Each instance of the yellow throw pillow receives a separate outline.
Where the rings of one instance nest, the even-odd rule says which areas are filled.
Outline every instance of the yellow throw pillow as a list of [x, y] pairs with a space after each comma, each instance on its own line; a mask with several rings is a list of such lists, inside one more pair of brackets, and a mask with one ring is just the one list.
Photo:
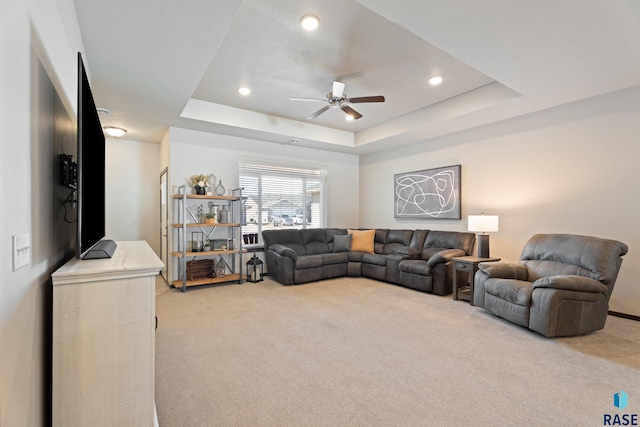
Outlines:
[[352, 235], [351, 251], [357, 252], [374, 253], [374, 249], [375, 229], [369, 230], [354, 230], [348, 229], [348, 234]]

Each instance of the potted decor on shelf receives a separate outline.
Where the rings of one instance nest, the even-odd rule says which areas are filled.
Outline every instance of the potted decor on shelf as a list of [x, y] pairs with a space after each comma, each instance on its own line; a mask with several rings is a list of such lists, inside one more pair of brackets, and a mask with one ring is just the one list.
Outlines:
[[205, 222], [207, 224], [215, 224], [216, 222], [216, 214], [213, 212], [208, 212], [204, 215], [206, 215]]
[[211, 251], [210, 239], [206, 239], [204, 242], [203, 247], [203, 252], [207, 252]]
[[190, 183], [194, 190], [196, 195], [206, 195], [207, 180], [207, 176], [203, 174], [195, 174], [190, 177]]

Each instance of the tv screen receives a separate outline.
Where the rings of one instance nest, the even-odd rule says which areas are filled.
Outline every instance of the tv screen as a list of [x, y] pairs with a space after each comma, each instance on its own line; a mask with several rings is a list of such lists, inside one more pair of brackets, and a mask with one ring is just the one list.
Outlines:
[[108, 258], [112, 256], [116, 245], [111, 241], [102, 240], [105, 236], [105, 139], [81, 55], [78, 52], [78, 106], [77, 111], [78, 117], [77, 130], [77, 230], [76, 257], [84, 259], [93, 258]]

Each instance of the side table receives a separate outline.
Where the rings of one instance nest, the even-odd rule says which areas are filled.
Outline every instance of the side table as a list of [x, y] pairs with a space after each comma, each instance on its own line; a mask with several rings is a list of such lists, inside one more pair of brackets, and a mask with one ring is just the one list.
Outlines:
[[[453, 266], [453, 299], [469, 301], [470, 305], [474, 305], [473, 297], [474, 289], [474, 277], [480, 263], [485, 262], [495, 262], [500, 261], [500, 258], [491, 257], [487, 258], [483, 258], [474, 256], [467, 256], [463, 257], [456, 257], [452, 258]], [[462, 274], [458, 274], [458, 272], [464, 272], [469, 273], [466, 275]], [[464, 280], [465, 276], [467, 276], [469, 280]]]

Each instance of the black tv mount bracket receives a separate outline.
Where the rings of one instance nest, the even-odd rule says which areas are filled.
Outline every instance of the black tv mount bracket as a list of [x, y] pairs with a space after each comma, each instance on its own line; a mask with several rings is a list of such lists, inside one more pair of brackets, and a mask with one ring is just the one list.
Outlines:
[[68, 154], [59, 154], [60, 174], [60, 183], [64, 186], [74, 189], [77, 189], [77, 163], [73, 161], [73, 156]]

